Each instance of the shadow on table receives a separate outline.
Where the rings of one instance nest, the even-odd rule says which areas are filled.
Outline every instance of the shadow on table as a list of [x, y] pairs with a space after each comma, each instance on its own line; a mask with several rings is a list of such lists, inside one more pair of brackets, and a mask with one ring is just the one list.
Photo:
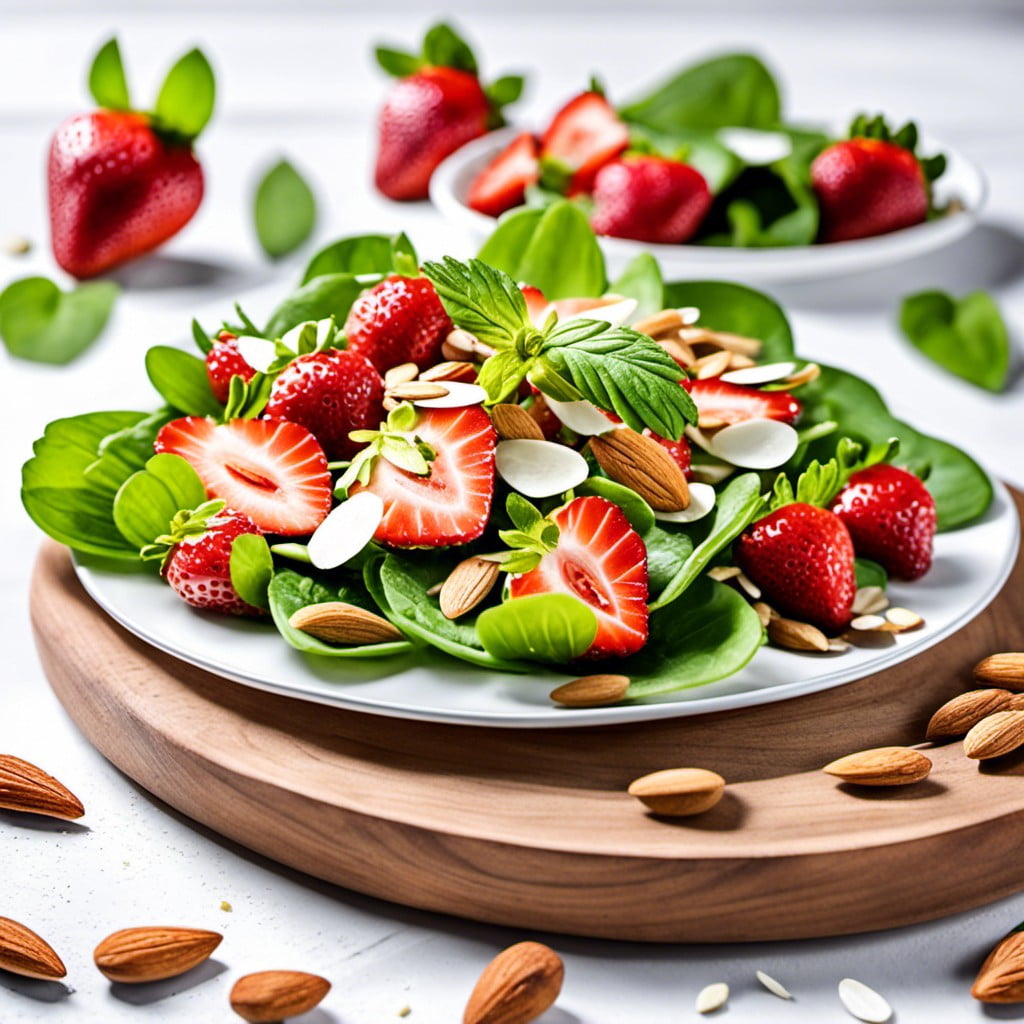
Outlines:
[[6, 971], [0, 970], [0, 989], [5, 989], [11, 992], [40, 1002], [51, 1003], [59, 1002], [70, 996], [75, 990], [61, 981], [33, 979], [16, 975]]
[[12, 811], [0, 810], [0, 825], [15, 829], [20, 828], [40, 832], [57, 833], [65, 835], [88, 834], [91, 830], [88, 825], [73, 821], [37, 814], [18, 811]]
[[110, 984], [110, 992], [116, 999], [127, 1004], [138, 1006], [150, 1005], [172, 996], [178, 995], [207, 982], [228, 970], [227, 965], [215, 959], [208, 959], [185, 973], [172, 978], [152, 982], [128, 984], [114, 982]]
[[211, 297], [226, 292], [232, 296], [267, 283], [275, 277], [274, 268], [254, 263], [231, 263], [218, 258], [189, 258], [160, 254], [154, 254], [132, 262], [113, 271], [107, 276], [127, 291], [155, 293], [177, 289], [200, 288], [210, 291]]

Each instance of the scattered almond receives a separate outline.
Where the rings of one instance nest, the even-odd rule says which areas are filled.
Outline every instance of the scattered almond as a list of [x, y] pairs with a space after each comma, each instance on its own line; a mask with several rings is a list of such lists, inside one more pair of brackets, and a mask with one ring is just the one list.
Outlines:
[[445, 381], [474, 383], [477, 378], [477, 368], [473, 363], [465, 361], [446, 361], [422, 371], [419, 375], [419, 380], [430, 382]]
[[717, 1011], [726, 1005], [730, 994], [729, 985], [720, 982], [708, 985], [699, 992], [695, 1002], [695, 1007], [698, 1013], [707, 1014]]
[[245, 975], [234, 984], [229, 997], [232, 1010], [251, 1024], [270, 1024], [307, 1013], [318, 1005], [331, 989], [331, 983], [323, 977], [306, 972], [272, 970]]
[[851, 649], [851, 644], [842, 638], [837, 637], [835, 638], [830, 638], [828, 644], [828, 649], [829, 653], [843, 653]]
[[373, 644], [403, 639], [401, 632], [385, 618], [360, 607], [343, 602], [324, 602], [299, 608], [289, 619], [289, 625], [327, 643], [354, 645]]
[[442, 398], [449, 394], [449, 389], [442, 384], [434, 382], [411, 381], [389, 388], [388, 395], [396, 401], [413, 401]]
[[678, 334], [681, 340], [693, 346], [698, 345], [704, 345], [733, 352], [737, 352], [755, 358], [760, 354], [762, 347], [762, 341], [728, 332], [718, 332], [699, 327], [685, 326], [679, 330]]
[[66, 969], [61, 959], [49, 944], [29, 928], [9, 918], [0, 917], [0, 968], [25, 977], [47, 980], [56, 980], [66, 976]]
[[709, 414], [700, 414], [698, 421], [698, 426], [701, 431], [714, 431], [725, 427], [727, 424], [726, 420], [714, 416]]
[[912, 784], [927, 778], [933, 763], [920, 751], [906, 747], [892, 746], [871, 749], [848, 755], [832, 762], [824, 767], [823, 771], [840, 779], [845, 782], [868, 786], [892, 786]]
[[979, 1001], [994, 1004], [1024, 1003], [1024, 931], [1015, 931], [999, 942], [983, 963], [971, 989], [971, 995]]
[[749, 357], [743, 354], [733, 352], [730, 356], [728, 367], [729, 370], [747, 369], [757, 365], [755, 361]]
[[785, 389], [790, 390], [811, 382], [819, 377], [821, 373], [821, 369], [819, 365], [815, 363], [808, 363], [804, 367], [781, 382]]
[[852, 608], [856, 616], [876, 614], [884, 611], [890, 605], [884, 588], [876, 586], [869, 586], [857, 589]]
[[882, 615], [876, 614], [864, 614], [854, 618], [850, 623], [850, 628], [855, 631], [872, 632], [885, 630], [887, 620]]
[[712, 809], [722, 798], [726, 784], [724, 778], [716, 772], [698, 768], [679, 768], [657, 771], [634, 780], [628, 788], [628, 793], [640, 801], [657, 815], [674, 817], [691, 816]]
[[696, 361], [696, 357], [689, 345], [682, 342], [670, 339], [663, 338], [656, 341], [677, 364], [686, 368], [692, 367]]
[[0, 243], [0, 251], [3, 251], [6, 255], [15, 256], [25, 255], [32, 250], [32, 242], [27, 238], [23, 236], [11, 236], [3, 239]]
[[1011, 692], [996, 688], [971, 690], [955, 697], [943, 705], [934, 713], [927, 727], [926, 738], [930, 740], [947, 737], [963, 736], [982, 720], [997, 711], [1010, 709]]
[[712, 579], [719, 582], [724, 582], [737, 577], [743, 572], [736, 566], [715, 566], [708, 570], [707, 575]]
[[850, 1014], [867, 1024], [886, 1024], [892, 1017], [892, 1009], [886, 1000], [877, 992], [855, 979], [846, 978], [839, 983], [838, 990], [841, 1001]]
[[617, 703], [625, 697], [630, 683], [629, 677], [615, 674], [596, 674], [578, 678], [562, 685], [551, 691], [550, 698], [555, 702], [567, 707], [579, 708], [603, 706]]
[[757, 601], [752, 605], [753, 609], [757, 614], [763, 628], [767, 628], [770, 621], [779, 617], [777, 612], [765, 602], [761, 601]]
[[762, 591], [745, 573], [741, 572], [736, 577], [736, 582], [752, 601], [757, 600], [762, 596]]
[[520, 942], [506, 949], [497, 955], [483, 971], [475, 986], [464, 1011], [463, 1024], [524, 1024], [537, 1018], [553, 1005], [561, 991], [564, 975], [564, 966], [560, 957], [548, 946], [535, 942]]
[[469, 612], [487, 597], [501, 573], [498, 562], [477, 557], [470, 557], [459, 563], [453, 570], [444, 582], [439, 593], [440, 609], [447, 619], [455, 619]]
[[489, 346], [482, 343], [470, 333], [457, 327], [447, 335], [445, 340], [442, 344], [442, 353], [445, 359], [451, 361], [471, 361], [488, 357], [495, 351]]
[[758, 980], [768, 991], [780, 998], [786, 1000], [792, 1000], [793, 996], [780, 982], [761, 970], [757, 970], [755, 973]]
[[0, 808], [49, 816], [69, 820], [80, 818], [84, 813], [84, 807], [78, 798], [59, 781], [35, 765], [12, 755], [0, 755]]
[[690, 504], [689, 488], [683, 471], [665, 448], [652, 439], [627, 428], [619, 428], [600, 436], [592, 437], [589, 443], [592, 454], [608, 476], [634, 490], [656, 511], [681, 511]]
[[1008, 652], [991, 655], [979, 662], [974, 669], [974, 678], [978, 681], [1016, 691], [1024, 690], [1024, 653], [1014, 653]]
[[501, 438], [505, 440], [529, 439], [538, 440], [544, 440], [545, 436], [537, 422], [531, 414], [521, 406], [514, 404], [497, 404], [491, 410], [491, 416], [497, 431]]
[[766, 627], [769, 639], [773, 644], [790, 650], [827, 652], [829, 648], [829, 639], [821, 630], [810, 624], [781, 617], [769, 619]]
[[639, 320], [633, 324], [633, 329], [652, 338], [657, 338], [662, 335], [677, 331], [684, 326], [685, 321], [681, 312], [676, 309], [665, 309]]
[[915, 630], [921, 628], [924, 624], [924, 619], [918, 614], [908, 609], [900, 607], [891, 607], [885, 611], [886, 628], [901, 633]]
[[387, 389], [391, 389], [396, 387], [416, 380], [419, 374], [419, 368], [415, 362], [408, 362], [389, 368], [384, 375], [384, 383]]
[[1024, 712], [1006, 710], [996, 712], [985, 717], [970, 729], [964, 739], [964, 752], [971, 759], [984, 760], [1004, 755], [1024, 745]]
[[149, 982], [178, 976], [206, 960], [221, 942], [222, 936], [216, 932], [197, 929], [170, 927], [137, 927], [117, 931], [103, 939], [94, 950], [94, 961], [98, 969], [111, 981], [130, 984]]
[[693, 369], [697, 378], [702, 380], [718, 377], [730, 369], [731, 356], [730, 352], [722, 350], [697, 359]]

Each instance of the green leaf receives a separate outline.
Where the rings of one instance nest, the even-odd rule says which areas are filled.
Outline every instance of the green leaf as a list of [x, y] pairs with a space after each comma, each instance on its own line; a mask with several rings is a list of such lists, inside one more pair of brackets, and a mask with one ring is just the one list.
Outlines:
[[583, 481], [575, 490], [576, 496], [596, 495], [612, 502], [622, 509], [634, 530], [643, 537], [655, 526], [655, 516], [649, 504], [638, 494], [629, 487], [604, 477], [592, 476]]
[[117, 39], [114, 36], [97, 53], [90, 68], [88, 80], [89, 91], [99, 107], [114, 110], [131, 110], [131, 105], [129, 92]]
[[232, 586], [241, 598], [254, 607], [269, 610], [268, 587], [274, 575], [273, 559], [267, 542], [262, 534], [240, 534], [233, 540], [230, 556], [229, 569]]
[[855, 565], [856, 585], [858, 589], [870, 586], [881, 587], [884, 591], [888, 584], [888, 575], [886, 571], [879, 563], [863, 558], [855, 558]]
[[318, 276], [305, 283], [281, 302], [271, 315], [262, 334], [269, 338], [279, 338], [292, 328], [307, 321], [319, 321], [333, 316], [338, 324], [343, 324], [352, 305], [366, 286], [352, 274], [336, 273]]
[[308, 239], [314, 229], [317, 217], [316, 198], [311, 188], [288, 160], [282, 159], [267, 171], [258, 185], [254, 203], [254, 220], [259, 243], [268, 256], [275, 259], [286, 255], [298, 248]]
[[192, 466], [180, 456], [168, 453], [160, 453], [148, 459], [144, 469], [138, 471], [124, 481], [113, 500], [113, 519], [120, 533], [138, 550], [152, 543], [159, 537], [167, 533], [171, 521], [179, 511], [194, 509], [206, 501], [206, 490]]
[[633, 317], [634, 321], [665, 309], [664, 294], [664, 284], [659, 265], [653, 256], [648, 253], [640, 253], [626, 266], [618, 278], [609, 285], [608, 292], [635, 299], [638, 305]]
[[1010, 344], [1007, 329], [997, 305], [990, 295], [982, 291], [971, 292], [959, 300], [942, 291], [924, 291], [904, 298], [900, 314], [900, 325], [907, 338], [928, 358], [957, 376], [982, 388], [998, 393], [1005, 389], [1010, 365]]
[[451, 26], [445, 23], [439, 23], [430, 28], [425, 37], [422, 50], [422, 58], [427, 64], [437, 67], [448, 67], [464, 71], [474, 75], [478, 74], [478, 65], [471, 48]]
[[204, 356], [208, 354], [213, 348], [213, 341], [211, 337], [203, 328], [200, 324], [197, 319], [193, 319], [191, 326], [192, 337], [196, 345]]
[[68, 363], [87, 349], [101, 334], [108, 320], [119, 291], [116, 284], [104, 281], [81, 284], [69, 292], [62, 292], [56, 284], [44, 277], [28, 277], [12, 282], [0, 295], [0, 334], [10, 354], [26, 360], [62, 365]]
[[534, 595], [511, 600], [481, 613], [477, 620], [477, 632], [486, 651], [497, 659], [523, 659], [560, 665], [569, 663], [584, 654], [593, 642], [597, 632], [597, 616], [589, 606], [571, 595], [554, 593]]
[[211, 391], [204, 360], [187, 352], [167, 346], [154, 346], [147, 351], [145, 361], [147, 374], [153, 386], [169, 405], [187, 415], [220, 417], [223, 408]]
[[374, 275], [384, 276], [398, 270], [396, 260], [400, 257], [411, 262], [414, 267], [418, 265], [416, 251], [405, 234], [391, 236], [380, 234], [368, 234], [338, 239], [318, 251], [312, 258], [306, 268], [301, 283], [305, 284], [316, 277], [329, 274]]
[[530, 368], [530, 363], [522, 361], [514, 350], [505, 350], [497, 353], [486, 360], [478, 375], [477, 382], [487, 393], [489, 403], [498, 403], [510, 395], [516, 390]]
[[154, 110], [154, 116], [160, 128], [190, 141], [198, 137], [212, 116], [215, 100], [215, 80], [211, 66], [200, 50], [194, 48], [177, 61], [169, 71], [161, 87]]
[[386, 47], [377, 47], [374, 52], [378, 64], [386, 72], [394, 77], [403, 78], [413, 75], [421, 69], [424, 63], [422, 59], [416, 55]]
[[236, 419], [254, 419], [261, 415], [269, 399], [275, 379], [273, 374], [257, 373], [247, 382], [238, 374], [231, 376], [228, 399], [221, 416], [224, 422]]
[[524, 86], [524, 77], [519, 75], [501, 76], [485, 88], [485, 93], [493, 108], [498, 109], [515, 102], [521, 97]]
[[656, 524], [643, 533], [642, 538], [647, 551], [647, 559], [649, 583], [649, 593], [652, 600], [656, 600], [661, 593], [682, 570], [687, 560], [693, 552], [694, 542], [688, 534], [678, 527], [671, 530]]

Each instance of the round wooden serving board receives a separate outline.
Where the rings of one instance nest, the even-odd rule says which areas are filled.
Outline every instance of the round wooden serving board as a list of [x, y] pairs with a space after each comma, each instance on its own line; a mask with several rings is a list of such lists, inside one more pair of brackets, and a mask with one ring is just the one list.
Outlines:
[[[1024, 888], [1019, 842], [1024, 822], [1024, 759], [1005, 758], [980, 768], [954, 743], [928, 751], [935, 764], [929, 781], [902, 789], [854, 792], [818, 770], [836, 756], [873, 746], [919, 742], [934, 708], [970, 685], [972, 664], [995, 650], [1024, 649], [1024, 557], [992, 606], [953, 638], [890, 670], [832, 690], [746, 710], [604, 728], [524, 731], [408, 722], [302, 702], [231, 683], [160, 653], [120, 628], [93, 604], [77, 581], [66, 550], [48, 542], [39, 556], [30, 601], [41, 660], [58, 697], [92, 743], [124, 772], [178, 810], [264, 855], [334, 883], [403, 904], [528, 929], [647, 941], [741, 941], [823, 936], [892, 927], [961, 911]], [[731, 783], [721, 804], [700, 818], [657, 820], [624, 792], [633, 777], [660, 768], [689, 765], [715, 769]]]

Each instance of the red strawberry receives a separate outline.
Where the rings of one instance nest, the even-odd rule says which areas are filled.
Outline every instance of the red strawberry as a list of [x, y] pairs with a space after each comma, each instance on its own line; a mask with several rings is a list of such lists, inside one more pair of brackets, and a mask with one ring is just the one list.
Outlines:
[[524, 202], [526, 188], [539, 180], [539, 148], [536, 138], [530, 133], [521, 133], [477, 175], [470, 188], [466, 202], [471, 208], [485, 214], [495, 217]]
[[494, 489], [496, 433], [487, 414], [479, 405], [461, 408], [420, 410], [413, 434], [431, 447], [436, 454], [430, 465], [429, 475], [421, 476], [399, 469], [382, 457], [375, 460], [369, 483], [364, 487], [358, 484], [352, 486], [350, 494], [366, 489], [376, 493], [385, 503], [384, 517], [374, 536], [377, 541], [399, 547], [442, 546], [467, 543], [482, 535], [489, 519]]
[[925, 176], [917, 157], [909, 150], [894, 143], [872, 138], [855, 138], [833, 144], [817, 156], [811, 166], [811, 180], [820, 204], [821, 219], [819, 241], [837, 242], [883, 234], [923, 222], [929, 210], [929, 195]]
[[357, 299], [349, 312], [344, 328], [348, 341], [348, 351], [362, 355], [381, 373], [394, 366], [411, 361], [424, 369], [441, 361], [441, 345], [454, 327], [429, 279], [390, 276]]
[[662, 437], [649, 430], [643, 432], [659, 443], [673, 458], [688, 480], [693, 479], [691, 468], [691, 452], [690, 445], [683, 436], [678, 440], [673, 440]]
[[575, 97], [556, 114], [541, 140], [541, 159], [553, 164], [571, 176], [567, 190], [571, 193], [586, 192], [593, 187], [595, 176], [602, 167], [625, 150], [630, 142], [628, 129], [602, 94], [590, 90]]
[[567, 593], [582, 600], [592, 607], [598, 618], [598, 632], [584, 657], [595, 658], [630, 655], [644, 646], [648, 635], [648, 576], [645, 546], [619, 507], [603, 498], [588, 496], [574, 499], [551, 516], [560, 531], [556, 549], [543, 556], [536, 568], [512, 578], [509, 585], [511, 598], [547, 593]]
[[593, 190], [595, 208], [591, 216], [591, 225], [598, 234], [664, 244], [684, 243], [696, 232], [711, 204], [711, 194], [705, 179], [695, 168], [680, 162], [652, 156], [632, 156], [607, 164], [597, 173]]
[[255, 369], [246, 362], [237, 348], [237, 336], [227, 331], [221, 331], [205, 359], [207, 376], [214, 396], [220, 403], [226, 403], [229, 396], [231, 377], [240, 376], [248, 382], [256, 373]]
[[154, 446], [156, 452], [170, 452], [184, 457], [193, 467], [205, 486], [209, 497], [223, 499], [228, 506], [249, 516], [260, 531], [293, 537], [312, 533], [329, 512], [332, 501], [332, 483], [324, 453], [311, 434], [303, 426], [285, 421], [235, 419], [223, 425], [202, 417], [187, 417], [170, 422], [158, 432]]
[[787, 391], [765, 391], [712, 378], [686, 380], [682, 382], [697, 406], [701, 419], [716, 420], [725, 425], [730, 425], [752, 419], [772, 419], [791, 424], [795, 423], [802, 411], [801, 403]]
[[785, 505], [749, 526], [734, 544], [734, 555], [738, 566], [762, 589], [766, 601], [783, 615], [813, 624], [829, 634], [839, 633], [850, 623], [856, 586], [853, 544], [846, 526], [834, 513], [816, 506], [798, 502]]
[[526, 302], [527, 310], [532, 322], [538, 327], [542, 326], [546, 317], [551, 304], [540, 289], [524, 284], [519, 286]]
[[379, 373], [367, 359], [355, 352], [330, 349], [297, 357], [276, 378], [263, 415], [270, 419], [284, 419], [301, 425], [311, 432], [323, 449], [328, 459], [346, 459], [355, 454], [359, 446], [348, 438], [349, 431], [375, 428], [383, 417], [384, 384]]
[[198, 608], [235, 615], [261, 615], [261, 611], [245, 602], [235, 590], [230, 578], [230, 558], [232, 545], [236, 537], [243, 534], [257, 534], [261, 532], [248, 516], [227, 508], [208, 520], [206, 532], [198, 535], [185, 536], [172, 547], [162, 569], [163, 574], [174, 591], [188, 604]]
[[858, 555], [879, 562], [893, 577], [912, 581], [923, 576], [931, 567], [933, 543], [937, 522], [935, 501], [919, 478], [906, 470], [887, 464], [877, 464], [853, 473], [830, 507], [848, 528]]

